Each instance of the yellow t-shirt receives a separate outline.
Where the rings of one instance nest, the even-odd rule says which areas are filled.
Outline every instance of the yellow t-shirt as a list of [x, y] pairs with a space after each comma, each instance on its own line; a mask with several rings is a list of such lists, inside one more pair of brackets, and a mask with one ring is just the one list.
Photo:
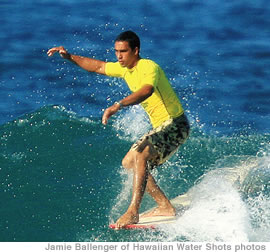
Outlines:
[[105, 72], [107, 76], [123, 78], [132, 92], [135, 92], [141, 88], [146, 84], [153, 85], [154, 89], [153, 94], [141, 103], [143, 107], [148, 115], [153, 126], [155, 128], [162, 124], [165, 121], [169, 119], [178, 117], [184, 113], [182, 106], [177, 96], [160, 66], [151, 60], [145, 59], [140, 59], [135, 67], [131, 69], [126, 68], [121, 66], [119, 62], [107, 62], [105, 68]]

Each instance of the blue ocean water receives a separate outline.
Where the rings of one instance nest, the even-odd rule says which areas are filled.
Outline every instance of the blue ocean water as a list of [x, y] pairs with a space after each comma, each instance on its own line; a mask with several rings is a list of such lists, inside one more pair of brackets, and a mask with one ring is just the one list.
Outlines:
[[[184, 0], [154, 1], [123, 1], [69, 0], [11, 1], [3, 0], [0, 4], [0, 45], [0, 199], [0, 241], [238, 241], [270, 241], [270, 165], [270, 88], [269, 84], [270, 70], [269, 22], [270, 8], [267, 0], [211, 1]], [[130, 92], [121, 80], [88, 73], [56, 56], [48, 58], [45, 52], [52, 46], [64, 45], [70, 52], [108, 61], [115, 61], [113, 42], [116, 34], [131, 28], [141, 36], [142, 56], [153, 59], [162, 66], [181, 100], [192, 125], [192, 134], [186, 143], [171, 160], [154, 172], [155, 177], [168, 196], [172, 198], [188, 192], [192, 197], [191, 206], [176, 223], [156, 231], [113, 231], [108, 229], [108, 224], [119, 217], [127, 208], [132, 184], [130, 175], [121, 168], [121, 159], [135, 140], [150, 128], [148, 120], [139, 105], [123, 110], [105, 127], [101, 124], [102, 113], [105, 108]], [[154, 202], [146, 194], [141, 207], [142, 211], [154, 206]], [[230, 174], [239, 175], [238, 186], [231, 182]]]

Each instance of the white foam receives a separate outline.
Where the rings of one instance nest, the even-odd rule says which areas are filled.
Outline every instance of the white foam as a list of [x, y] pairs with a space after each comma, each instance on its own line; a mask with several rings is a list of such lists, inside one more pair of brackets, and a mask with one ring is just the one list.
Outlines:
[[[266, 177], [269, 172], [269, 156], [255, 157], [233, 167], [217, 168], [207, 173], [198, 184], [191, 189], [188, 193], [191, 201], [190, 207], [175, 223], [162, 228], [168, 238], [166, 239], [170, 241], [184, 240], [200, 242], [213, 242], [217, 241], [232, 242], [246, 242], [250, 241], [254, 242], [258, 241], [265, 242], [270, 241], [270, 236], [269, 232], [270, 226], [270, 195], [267, 195], [267, 191], [262, 190], [258, 192], [258, 188], [263, 188], [258, 185], [258, 181], [262, 181], [265, 186], [265, 179], [261, 180], [260, 176]], [[255, 189], [256, 194], [249, 194], [251, 187]], [[254, 180], [257, 182], [253, 185]]]
[[122, 187], [121, 191], [117, 197], [115, 201], [115, 203], [112, 208], [109, 215], [109, 223], [114, 223], [123, 213], [127, 207], [130, 199], [132, 188], [133, 181], [133, 177], [132, 173], [128, 172], [127, 171], [126, 169], [122, 169], [120, 172], [121, 182], [118, 184], [122, 185]]
[[210, 175], [204, 178], [201, 183], [194, 187], [190, 193], [192, 200], [190, 208], [178, 219], [176, 223], [166, 226], [166, 232], [170, 240], [173, 241], [178, 239], [181, 237], [190, 241], [202, 242], [207, 241], [221, 241], [232, 242], [241, 241], [243, 242], [248, 240], [247, 230], [249, 229], [249, 215], [244, 203], [241, 199], [240, 195], [229, 182], [225, 181], [220, 177]]
[[138, 104], [137, 106], [133, 106], [127, 109], [122, 113], [118, 116], [117, 120], [113, 122], [113, 127], [117, 130], [119, 139], [123, 139], [129, 141], [136, 141], [137, 139], [148, 131], [149, 131], [150, 127], [149, 118], [148, 120], [147, 116], [143, 110]]
[[269, 145], [267, 145], [264, 151], [259, 151], [257, 159], [257, 164], [256, 168], [252, 170], [248, 175], [244, 189], [248, 190], [249, 193], [246, 201], [250, 216], [252, 225], [252, 231], [250, 234], [250, 240], [260, 242], [270, 242], [270, 190], [270, 166]]
[[248, 208], [253, 226], [253, 228], [250, 235], [250, 239], [251, 241], [262, 242], [269, 242], [270, 240], [270, 231], [269, 233], [270, 227], [270, 197], [262, 194], [259, 194], [257, 197], [253, 198], [249, 198], [247, 202]]

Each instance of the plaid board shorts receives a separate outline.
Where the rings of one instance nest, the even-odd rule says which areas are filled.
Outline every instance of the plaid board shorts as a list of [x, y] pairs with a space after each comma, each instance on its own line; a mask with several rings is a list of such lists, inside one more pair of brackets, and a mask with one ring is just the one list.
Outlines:
[[148, 161], [149, 170], [158, 165], [162, 164], [171, 157], [184, 142], [185, 142], [189, 135], [190, 128], [189, 123], [187, 118], [184, 114], [179, 117], [167, 120], [157, 128], [153, 129], [140, 138], [137, 142], [132, 145], [131, 150], [139, 151], [140, 146], [144, 145], [146, 141], [151, 144], [158, 154], [156, 158]]

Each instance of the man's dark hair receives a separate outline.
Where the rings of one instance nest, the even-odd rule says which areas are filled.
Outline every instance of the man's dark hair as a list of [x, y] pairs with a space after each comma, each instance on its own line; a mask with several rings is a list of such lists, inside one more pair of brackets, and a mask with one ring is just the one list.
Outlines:
[[135, 33], [132, 31], [125, 31], [118, 35], [116, 39], [115, 38], [115, 42], [118, 41], [124, 41], [128, 42], [131, 49], [134, 50], [137, 46], [140, 51], [140, 40], [136, 33]]

